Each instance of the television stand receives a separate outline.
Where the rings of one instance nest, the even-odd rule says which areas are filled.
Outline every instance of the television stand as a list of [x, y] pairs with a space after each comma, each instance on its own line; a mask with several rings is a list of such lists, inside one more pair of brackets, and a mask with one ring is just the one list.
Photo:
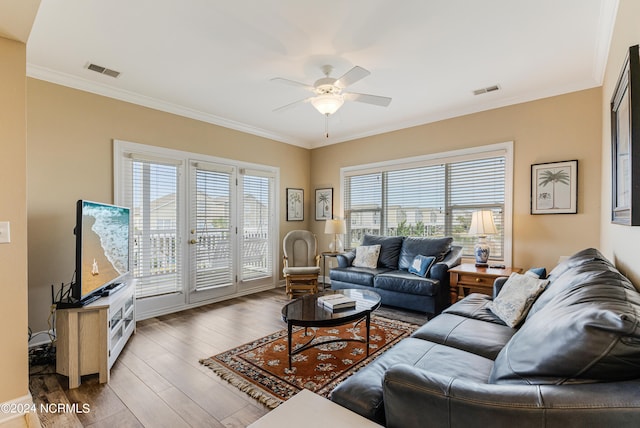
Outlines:
[[58, 306], [56, 312], [56, 329], [57, 341], [56, 372], [69, 377], [69, 389], [77, 388], [81, 382], [81, 376], [93, 374], [99, 374], [99, 383], [108, 383], [110, 375], [110, 370], [130, 337], [135, 331], [135, 280], [130, 279], [123, 282], [122, 288], [118, 289], [119, 292], [105, 297], [99, 297], [95, 302], [79, 307], [62, 308]]

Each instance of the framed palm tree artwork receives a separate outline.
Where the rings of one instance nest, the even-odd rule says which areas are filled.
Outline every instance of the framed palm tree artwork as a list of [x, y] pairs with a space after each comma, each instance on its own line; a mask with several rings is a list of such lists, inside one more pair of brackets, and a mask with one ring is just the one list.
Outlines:
[[325, 220], [333, 218], [333, 188], [322, 188], [320, 189], [316, 189], [315, 198], [315, 220]]
[[304, 221], [304, 190], [297, 188], [286, 188], [287, 201], [286, 220], [289, 221]]
[[577, 185], [578, 163], [577, 159], [565, 161], [537, 164], [531, 165], [531, 214], [573, 214], [577, 213]]

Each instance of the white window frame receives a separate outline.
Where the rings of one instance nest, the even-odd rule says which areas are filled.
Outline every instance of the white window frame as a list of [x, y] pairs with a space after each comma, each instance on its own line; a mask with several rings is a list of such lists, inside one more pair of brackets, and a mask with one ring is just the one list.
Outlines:
[[[186, 166], [196, 162], [224, 164], [232, 166], [237, 170], [244, 169], [262, 172], [274, 178], [274, 221], [272, 225], [274, 238], [271, 243], [272, 247], [273, 281], [267, 284], [257, 287], [238, 287], [236, 293], [206, 300], [189, 300], [190, 294], [190, 266], [188, 242], [189, 230], [188, 201], [186, 197], [189, 193], [189, 180], [184, 177], [179, 182], [179, 191], [182, 196], [179, 207], [181, 222], [178, 226], [182, 231], [183, 238], [179, 245], [182, 256], [183, 264], [181, 279], [183, 285], [179, 300], [160, 297], [157, 304], [149, 303], [147, 298], [137, 302], [136, 313], [138, 319], [144, 319], [170, 313], [265, 290], [277, 287], [279, 282], [279, 262], [280, 247], [279, 238], [280, 199], [280, 168], [179, 150], [147, 145], [121, 140], [113, 140], [114, 171], [114, 202], [121, 205], [125, 198], [126, 187], [123, 180], [127, 180], [127, 173], [124, 160], [125, 154], [131, 153], [151, 159], [174, 159]], [[234, 266], [240, 266], [239, 260], [235, 259]], [[187, 170], [183, 169], [182, 174], [187, 174]], [[235, 258], [240, 257], [239, 253], [234, 255]]]
[[450, 151], [372, 163], [340, 168], [340, 184], [341, 194], [339, 211], [344, 216], [345, 177], [351, 175], [373, 173], [402, 169], [406, 169], [443, 163], [449, 163], [466, 161], [496, 156], [504, 156], [505, 162], [504, 229], [504, 264], [512, 266], [513, 250], [513, 163], [514, 145], [513, 141], [499, 143]]

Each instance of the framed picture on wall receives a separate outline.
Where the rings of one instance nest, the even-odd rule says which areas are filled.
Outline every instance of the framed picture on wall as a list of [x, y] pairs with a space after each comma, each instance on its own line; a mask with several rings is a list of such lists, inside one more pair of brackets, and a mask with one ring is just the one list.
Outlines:
[[325, 220], [333, 218], [333, 188], [322, 188], [320, 189], [316, 189], [315, 194], [315, 220]]
[[564, 161], [538, 164], [531, 165], [531, 214], [573, 214], [577, 213], [577, 184], [578, 162], [577, 160]]
[[289, 221], [304, 221], [304, 190], [296, 188], [286, 188], [287, 201], [286, 220]]
[[635, 45], [630, 47], [611, 100], [611, 125], [612, 141], [611, 145], [612, 179], [612, 188], [611, 192], [612, 210], [611, 219], [612, 223], [634, 226], [640, 225], [640, 188], [637, 184], [640, 168], [640, 98], [640, 69], [639, 46]]

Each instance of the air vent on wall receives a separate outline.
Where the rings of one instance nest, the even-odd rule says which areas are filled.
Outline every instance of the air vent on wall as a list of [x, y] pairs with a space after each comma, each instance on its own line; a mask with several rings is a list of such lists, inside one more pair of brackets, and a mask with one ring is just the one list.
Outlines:
[[494, 85], [492, 86], [491, 86], [479, 89], [473, 91], [474, 95], [478, 95], [490, 92], [496, 91], [500, 89], [500, 86], [498, 85]]
[[87, 65], [87, 69], [94, 71], [98, 73], [106, 75], [111, 77], [116, 78], [120, 75], [120, 72], [98, 65], [91, 63]]

